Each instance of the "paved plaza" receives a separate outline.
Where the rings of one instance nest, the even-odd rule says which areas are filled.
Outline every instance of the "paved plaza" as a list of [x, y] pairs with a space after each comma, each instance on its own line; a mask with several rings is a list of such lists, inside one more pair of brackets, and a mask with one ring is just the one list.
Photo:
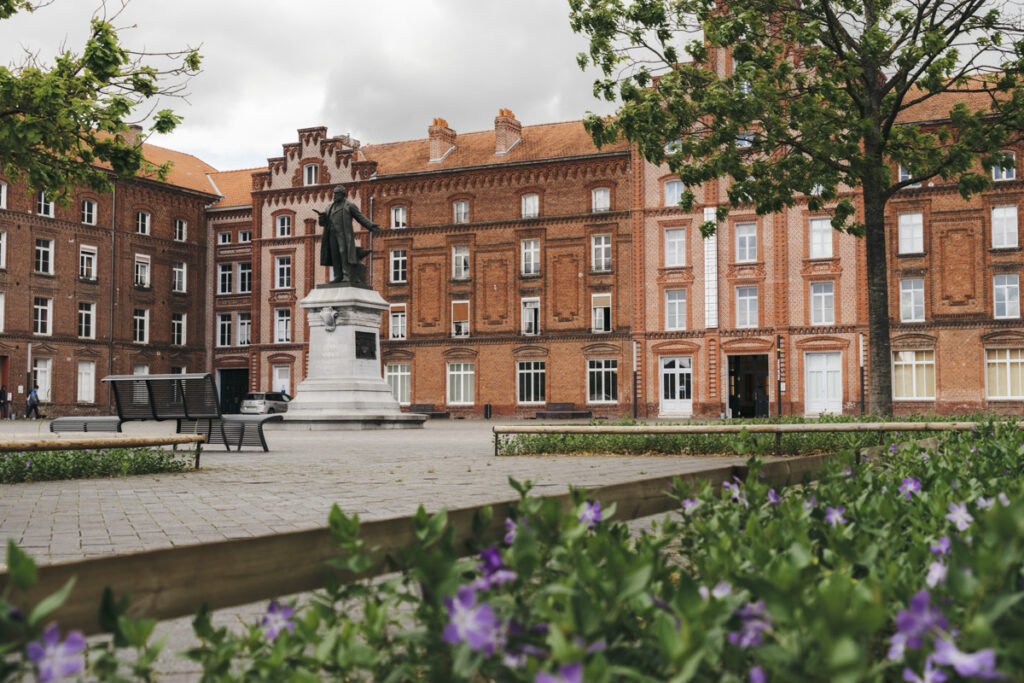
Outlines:
[[[276, 431], [268, 424], [269, 454], [253, 448], [229, 453], [217, 445], [204, 450], [201, 470], [154, 476], [31, 483], [0, 486], [0, 540], [13, 539], [41, 563], [263, 535], [325, 526], [329, 508], [335, 503], [367, 520], [412, 514], [421, 502], [431, 509], [464, 506], [515, 498], [506, 478], [531, 479], [540, 493], [563, 493], [570, 485], [586, 487], [693, 471], [707, 467], [743, 462], [743, 458], [653, 457], [494, 457], [492, 427], [496, 421], [429, 421], [422, 430], [319, 432]], [[16, 434], [50, 436], [45, 422], [0, 422], [0, 438]], [[126, 423], [126, 434], [151, 435], [173, 432], [173, 423]]]

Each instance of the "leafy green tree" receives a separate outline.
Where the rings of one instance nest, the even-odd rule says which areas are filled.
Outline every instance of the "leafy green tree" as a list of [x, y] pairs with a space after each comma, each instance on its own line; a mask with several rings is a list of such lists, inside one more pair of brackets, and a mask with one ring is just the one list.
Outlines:
[[[764, 216], [806, 202], [811, 211], [831, 210], [833, 228], [865, 238], [868, 280], [870, 356], [870, 410], [877, 414], [892, 414], [892, 390], [885, 222], [886, 203], [905, 188], [935, 179], [954, 184], [965, 198], [992, 185], [991, 168], [1013, 165], [1001, 152], [1021, 139], [1024, 128], [1024, 45], [1018, 3], [986, 0], [569, 0], [572, 29], [589, 37], [589, 52], [579, 56], [580, 66], [596, 65], [604, 75], [595, 82], [595, 95], [620, 105], [612, 118], [588, 117], [586, 124], [598, 145], [623, 137], [635, 143], [648, 161], [667, 164], [689, 188], [720, 178], [729, 178], [728, 206], [719, 207], [719, 221], [734, 207], [751, 204]], [[687, 191], [681, 205], [689, 210], [695, 195]], [[714, 221], [701, 226], [705, 236], [715, 231]]]
[[[81, 53], [63, 51], [49, 64], [40, 63], [33, 55], [27, 55], [23, 63], [9, 67], [0, 66], [0, 168], [15, 179], [24, 179], [33, 187], [59, 197], [75, 186], [88, 186], [98, 190], [108, 189], [112, 176], [131, 177], [143, 172], [164, 176], [170, 167], [155, 167], [144, 159], [139, 143], [128, 129], [134, 117], [151, 115], [150, 131], [166, 134], [177, 126], [181, 119], [169, 109], [138, 113], [167, 97], [182, 97], [188, 80], [200, 71], [200, 54], [192, 48], [166, 53], [135, 52], [122, 45], [115, 25], [116, 15], [110, 17], [95, 16], [91, 21], [90, 35]], [[42, 4], [28, 0], [0, 0], [0, 21], [11, 19], [16, 13], [38, 10]]]

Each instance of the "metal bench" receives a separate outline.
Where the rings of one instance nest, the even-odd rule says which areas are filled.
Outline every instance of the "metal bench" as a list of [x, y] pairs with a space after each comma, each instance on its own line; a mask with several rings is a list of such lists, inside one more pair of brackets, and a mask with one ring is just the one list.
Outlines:
[[269, 451], [262, 425], [272, 421], [282, 421], [284, 416], [279, 413], [269, 415], [228, 415], [218, 419], [214, 418], [181, 418], [177, 420], [177, 433], [206, 435], [208, 444], [218, 444], [228, 446], [235, 445], [238, 450], [243, 446], [262, 447], [264, 451]]
[[114, 416], [68, 416], [52, 419], [49, 428], [52, 433], [83, 433], [106, 432], [121, 432], [122, 419]]
[[411, 404], [409, 407], [409, 412], [428, 415], [432, 419], [446, 419], [450, 417], [450, 412], [442, 410], [438, 410], [434, 404]]
[[589, 410], [577, 410], [574, 403], [564, 403], [550, 402], [545, 405], [545, 410], [537, 412], [535, 416], [538, 419], [560, 419], [591, 418], [593, 412]]

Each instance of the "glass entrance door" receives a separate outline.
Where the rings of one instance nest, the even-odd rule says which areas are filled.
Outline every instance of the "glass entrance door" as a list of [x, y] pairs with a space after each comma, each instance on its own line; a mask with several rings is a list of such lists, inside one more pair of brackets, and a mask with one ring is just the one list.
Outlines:
[[683, 356], [681, 357], [661, 357], [659, 361], [661, 393], [660, 398], [660, 415], [670, 415], [687, 416], [692, 415], [692, 356]]

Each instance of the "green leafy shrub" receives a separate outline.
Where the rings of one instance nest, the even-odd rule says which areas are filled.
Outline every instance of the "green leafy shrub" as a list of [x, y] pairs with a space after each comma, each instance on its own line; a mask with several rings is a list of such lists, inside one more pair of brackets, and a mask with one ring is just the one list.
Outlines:
[[190, 455], [185, 451], [178, 452], [152, 448], [118, 448], [111, 449], [22, 452], [0, 454], [0, 483], [9, 484], [24, 482], [107, 477], [176, 472], [181, 472], [188, 468]]
[[[507, 521], [504, 543], [474, 547], [479, 557], [461, 558], [446, 513], [415, 515], [416, 541], [381, 566], [394, 572], [380, 579], [334, 583], [305, 604], [271, 603], [263, 619], [240, 630], [213, 627], [206, 611], [193, 623], [200, 643], [186, 655], [201, 664], [207, 681], [290, 680], [607, 682], [616, 681], [804, 681], [819, 682], [1022, 679], [1024, 618], [1024, 434], [1011, 426], [990, 425], [980, 433], [944, 437], [938, 450], [894, 446], [886, 457], [858, 465], [850, 452], [825, 466], [816, 482], [775, 490], [762, 480], [756, 459], [746, 481], [727, 481], [721, 487], [677, 483], [678, 513], [636, 534], [614, 519], [615, 510], [576, 492], [571, 505], [529, 496], [529, 486], [516, 484], [522, 499]], [[123, 605], [114, 610], [115, 643], [93, 645], [88, 666], [102, 681], [143, 674], [134, 655], [119, 653], [118, 647], [141, 647], [143, 659], [152, 653], [141, 636], [129, 643], [123, 632], [146, 634], [123, 615]], [[41, 665], [46, 617], [12, 618], [9, 605], [0, 604], [0, 625], [18, 634], [8, 647], [6, 681]], [[333, 509], [328, 525], [344, 552], [335, 569], [359, 574], [373, 567], [357, 519]], [[12, 547], [11, 574], [26, 577], [25, 559]], [[49, 638], [72, 651], [79, 641], [50, 631]], [[481, 530], [491, 521], [485, 513], [476, 523]], [[98, 673], [93, 657], [108, 668]]]

